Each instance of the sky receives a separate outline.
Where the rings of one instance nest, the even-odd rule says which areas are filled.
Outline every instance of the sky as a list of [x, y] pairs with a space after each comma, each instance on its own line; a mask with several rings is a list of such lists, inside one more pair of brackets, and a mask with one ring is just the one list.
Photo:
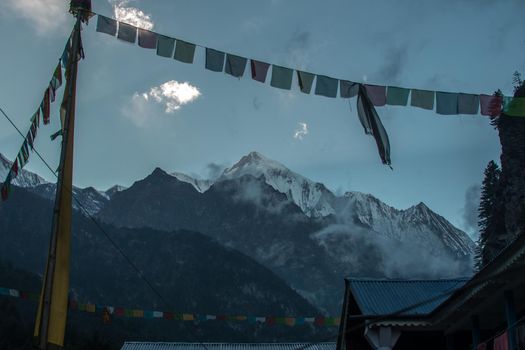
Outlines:
[[[491, 159], [499, 160], [500, 148], [497, 133], [484, 116], [445, 116], [412, 107], [380, 107], [376, 108], [390, 137], [393, 170], [381, 164], [374, 139], [365, 135], [356, 115], [356, 101], [300, 93], [295, 79], [290, 92], [251, 80], [248, 68], [241, 79], [204, 69], [204, 48], [197, 47], [194, 64], [186, 64], [158, 56], [154, 52], [95, 31], [97, 21], [94, 17], [82, 33], [86, 58], [79, 64], [74, 181], [77, 186], [106, 189], [116, 184], [128, 186], [149, 174], [156, 167], [204, 178], [214, 176], [217, 170], [231, 165], [251, 151], [257, 151], [316, 181], [323, 183], [338, 195], [350, 190], [370, 193], [400, 210], [422, 202], [475, 237], [475, 210], [484, 168]], [[507, 95], [512, 94], [512, 73], [517, 70], [525, 73], [525, 23], [519, 15], [525, 12], [524, 0], [443, 0], [439, 2], [398, 0], [325, 0], [271, 0], [254, 3], [243, 1], [93, 0], [93, 11], [176, 38], [250, 58], [352, 81], [434, 90], [490, 94], [499, 88]], [[3, 0], [0, 4], [0, 105], [22, 130], [28, 131], [29, 119], [39, 104], [74, 22], [65, 0]], [[50, 126], [40, 128], [36, 146], [50, 164], [58, 165], [59, 143], [47, 137], [59, 129], [58, 118], [54, 117]], [[21, 138], [4, 118], [0, 118], [0, 152], [12, 160], [21, 145]], [[51, 181], [53, 176], [37, 157], [33, 156], [26, 168]]]

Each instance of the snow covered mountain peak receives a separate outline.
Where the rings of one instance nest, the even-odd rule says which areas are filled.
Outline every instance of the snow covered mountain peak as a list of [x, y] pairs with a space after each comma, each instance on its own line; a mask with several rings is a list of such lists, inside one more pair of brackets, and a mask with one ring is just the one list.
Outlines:
[[176, 178], [180, 181], [188, 183], [192, 185], [198, 192], [202, 193], [206, 191], [210, 188], [214, 181], [210, 180], [202, 179], [197, 179], [183, 173], [177, 172], [173, 172], [168, 175], [170, 175]]
[[315, 182], [303, 176], [292, 171], [282, 164], [276, 161], [272, 160], [257, 152], [250, 152], [248, 155], [244, 156], [235, 164], [231, 167], [226, 169], [217, 181], [239, 178], [245, 175], [250, 175], [257, 178], [263, 178], [265, 182], [276, 190], [287, 195], [287, 197], [300, 207], [303, 212], [308, 216], [321, 217], [336, 213], [332, 205], [333, 194], [322, 184]]
[[[36, 174], [26, 170], [22, 169], [14, 180], [12, 180], [12, 184], [22, 187], [32, 187], [36, 186], [49, 183], [41, 177]], [[0, 182], [4, 181], [11, 168], [13, 163], [9, 160], [0, 152]]]

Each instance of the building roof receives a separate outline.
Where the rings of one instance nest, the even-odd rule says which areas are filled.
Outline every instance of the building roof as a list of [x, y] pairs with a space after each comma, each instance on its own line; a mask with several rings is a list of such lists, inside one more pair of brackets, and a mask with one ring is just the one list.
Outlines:
[[335, 350], [336, 346], [336, 342], [324, 343], [318, 343], [314, 344], [308, 343], [193, 343], [171, 342], [125, 342], [121, 350], [296, 350], [308, 346], [308, 350]]
[[[463, 286], [468, 280], [466, 277], [459, 279], [423, 280], [372, 279], [347, 279], [348, 286], [352, 295], [355, 300], [362, 315], [369, 316], [377, 316], [393, 314], [422, 302], [422, 304], [404, 312], [397, 314], [397, 316], [421, 316], [429, 314], [448, 298], [453, 292]], [[428, 300], [434, 298], [440, 295], [444, 295], [432, 301]]]

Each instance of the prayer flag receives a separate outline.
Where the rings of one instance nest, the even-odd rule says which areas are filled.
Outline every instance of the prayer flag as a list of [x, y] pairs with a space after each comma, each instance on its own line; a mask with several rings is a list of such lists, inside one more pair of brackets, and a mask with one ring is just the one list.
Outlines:
[[344, 80], [340, 80], [340, 97], [345, 98], [350, 98], [356, 96], [357, 96], [359, 89], [359, 84], [354, 82]]
[[18, 176], [19, 169], [18, 164], [17, 158], [15, 158], [12, 165], [11, 169], [11, 173], [15, 174], [14, 175], [14, 177]]
[[105, 33], [110, 35], [115, 36], [117, 29], [117, 23], [118, 22], [113, 19], [100, 15], [98, 15], [96, 31], [98, 32]]
[[441, 92], [437, 91], [436, 94], [436, 113], [443, 115], [458, 115], [458, 93]]
[[409, 89], [401, 88], [399, 87], [389, 86], [387, 90], [387, 104], [390, 105], [406, 106], [408, 102], [408, 99], [410, 91]]
[[363, 86], [365, 86], [368, 97], [374, 106], [384, 106], [386, 103], [386, 87], [384, 86], [372, 85], [366, 84]]
[[422, 109], [433, 110], [434, 106], [434, 91], [412, 89], [411, 92], [411, 106], [422, 108]]
[[501, 113], [503, 98], [502, 96], [494, 95], [486, 95], [482, 94], [480, 97], [481, 113], [482, 115], [495, 117], [500, 115]]
[[269, 316], [271, 317], [265, 317], [266, 324], [269, 325], [275, 325], [276, 323], [276, 319], [277, 318]]
[[270, 85], [274, 87], [287, 90], [291, 90], [292, 78], [293, 70], [283, 67], [275, 65], [272, 65], [272, 74], [271, 81]]
[[53, 77], [51, 81], [52, 86], [55, 91], [62, 85], [62, 69], [60, 63], [59, 63], [56, 68], [54, 72]]
[[116, 307], [114, 313], [117, 316], [124, 316], [125, 312], [124, 313], [124, 308], [120, 307]]
[[153, 317], [156, 318], [163, 318], [163, 312], [159, 311], [153, 311]]
[[306, 320], [302, 317], [297, 317], [295, 320], [295, 325], [304, 325], [305, 321]]
[[176, 45], [174, 56], [174, 59], [184, 63], [189, 63], [189, 64], [193, 63], [195, 50], [196, 45], [181, 40], [177, 40]]
[[48, 87], [45, 91], [43, 99], [41, 103], [41, 107], [43, 114], [43, 120], [45, 125], [46, 125], [50, 123], [50, 98], [49, 89]]
[[97, 312], [96, 311], [96, 305], [94, 304], [86, 304], [86, 312], [93, 313]]
[[117, 38], [124, 41], [132, 43], [135, 43], [137, 34], [137, 28], [134, 26], [126, 23], [120, 22], [118, 24], [118, 31]]
[[267, 63], [258, 61], [251, 59], [251, 69], [252, 79], [263, 83], [265, 82], [268, 70], [270, 65]]
[[206, 48], [206, 57], [205, 68], [212, 71], [217, 72], [221, 72], [223, 71], [224, 63], [224, 59], [225, 55], [224, 52], [218, 51], [210, 48]]
[[297, 76], [300, 89], [301, 92], [308, 94], [310, 93], [313, 82], [315, 75], [311, 73], [301, 71], [297, 71]]
[[33, 144], [33, 139], [31, 130], [29, 130], [26, 136], [26, 140], [27, 140], [29, 145], [32, 150], [34, 149]]
[[[71, 42], [72, 41], [68, 40], [65, 47], [60, 60], [63, 68], [66, 68], [69, 62], [69, 53], [71, 46]], [[115, 28], [116, 30], [116, 27]]]
[[506, 330], [504, 333], [494, 339], [493, 344], [493, 349], [496, 350], [509, 350], [508, 344], [509, 346], [508, 334]]
[[163, 318], [167, 320], [173, 320], [174, 316], [172, 312], [163, 312]]
[[247, 316], [241, 315], [239, 315], [234, 318], [238, 321], [245, 321], [247, 320]]
[[306, 319], [305, 317], [305, 322], [308, 323], [313, 323], [315, 322], [315, 318], [313, 317], [307, 317]]
[[314, 323], [317, 326], [324, 326], [325, 324], [325, 318], [321, 316], [317, 317], [316, 316]]
[[296, 319], [293, 317], [286, 317], [285, 320], [285, 324], [288, 326], [294, 326], [296, 322]]
[[170, 58], [174, 55], [173, 54], [175, 43], [175, 39], [166, 36], [160, 35], [158, 35], [157, 40], [157, 55]]
[[192, 314], [183, 314], [182, 317], [183, 320], [186, 321], [193, 321], [194, 319], [194, 315]]
[[216, 316], [214, 315], [206, 315], [206, 320], [215, 320], [216, 318]]
[[276, 317], [275, 320], [276, 324], [283, 325], [285, 324], [285, 318], [283, 317]]
[[256, 322], [264, 323], [266, 321], [266, 317], [256, 317]]
[[244, 75], [247, 59], [243, 57], [230, 54], [227, 54], [226, 57], [225, 73], [229, 74], [235, 77], [241, 77]]
[[8, 198], [10, 190], [11, 174], [10, 172], [2, 186], [1, 191], [1, 197], [3, 201], [6, 201]]
[[362, 85], [360, 85], [357, 103], [358, 116], [366, 134], [372, 134], [377, 144], [379, 154], [383, 164], [390, 166], [391, 165], [390, 152], [390, 147], [388, 135], [370, 99], [367, 94], [367, 89]]
[[140, 28], [138, 28], [138, 45], [143, 48], [152, 49], [156, 49], [157, 45], [157, 34], [148, 30]]
[[48, 91], [49, 89], [50, 103], [51, 103], [55, 101], [55, 90], [52, 84], [52, 82], [50, 82], [49, 84]]
[[124, 309], [124, 316], [127, 318], [132, 318], [133, 316], [133, 310], [131, 309]]
[[487, 344], [485, 343], [480, 343], [482, 344], [478, 344], [476, 350], [486, 350], [487, 348]]
[[525, 97], [504, 97], [503, 102], [503, 111], [506, 115], [518, 117], [525, 117]]
[[479, 95], [459, 93], [458, 98], [458, 113], [461, 114], [477, 114], [478, 112], [480, 102], [479, 99]]
[[29, 154], [28, 143], [27, 139], [25, 139], [22, 145], [21, 150], [22, 153], [24, 158], [25, 163], [23, 164], [27, 164], [27, 163], [29, 159]]
[[321, 75], [317, 75], [317, 79], [316, 83], [315, 94], [327, 97], [337, 97], [338, 80], [336, 79]]
[[132, 310], [132, 316], [135, 318], [143, 318], [144, 316], [144, 311], [139, 309], [136, 309]]

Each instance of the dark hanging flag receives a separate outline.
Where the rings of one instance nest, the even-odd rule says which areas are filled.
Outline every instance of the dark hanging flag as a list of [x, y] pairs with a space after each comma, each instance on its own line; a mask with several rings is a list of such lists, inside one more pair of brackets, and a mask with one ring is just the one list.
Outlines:
[[28, 143], [32, 150], [34, 149], [33, 144], [33, 140], [34, 142], [32, 134], [31, 129], [27, 132], [26, 139]]
[[117, 31], [117, 21], [113, 19], [100, 15], [98, 15], [96, 30], [98, 32], [104, 33], [113, 36], [115, 36]]
[[53, 86], [51, 81], [48, 88], [49, 93], [50, 103], [53, 103], [55, 101], [55, 97], [56, 91]]
[[225, 73], [233, 76], [238, 78], [243, 76], [244, 74], [245, 69], [247, 61], [247, 59], [243, 57], [234, 55], [232, 54], [227, 54], [226, 57]]
[[218, 51], [210, 48], [206, 48], [206, 57], [205, 68], [212, 71], [217, 72], [223, 72], [225, 54], [224, 52]]
[[14, 175], [14, 177], [18, 176], [19, 170], [18, 162], [16, 158], [15, 159], [12, 165], [11, 169], [11, 173], [15, 174]]
[[157, 45], [157, 34], [148, 30], [144, 29], [138, 28], [138, 45], [143, 48], [150, 49], [156, 49]]
[[1, 197], [3, 201], [6, 201], [8, 198], [10, 190], [11, 174], [12, 173], [9, 173], [6, 180], [5, 181], [2, 186], [1, 191]]
[[195, 44], [189, 43], [181, 40], [177, 40], [175, 48], [174, 59], [184, 63], [192, 64], [194, 59], [195, 49], [196, 48]]
[[126, 23], [120, 22], [119, 21], [118, 27], [118, 31], [117, 38], [124, 41], [132, 43], [135, 43], [137, 34], [137, 28], [134, 26]]
[[54, 90], [56, 91], [62, 84], [62, 70], [59, 62], [54, 72], [53, 77], [51, 81], [51, 84]]
[[304, 93], [309, 94], [311, 90], [315, 76], [314, 74], [306, 72], [301, 71], [297, 71], [297, 75], [299, 87], [300, 87], [300, 91]]
[[41, 107], [43, 115], [43, 120], [45, 125], [49, 124], [50, 120], [50, 97], [49, 88], [44, 92], [44, 97], [41, 103]]
[[371, 134], [375, 139], [382, 162], [386, 165], [391, 166], [390, 151], [390, 147], [388, 135], [368, 95], [365, 87], [360, 83], [357, 104], [358, 116], [366, 134]]
[[251, 59], [251, 67], [252, 79], [263, 83], [265, 82], [267, 74], [270, 64], [263, 62], [258, 61]]
[[28, 144], [27, 140], [24, 140], [24, 142], [21, 148], [21, 152], [23, 156], [24, 160], [24, 165], [27, 164], [27, 163], [29, 159], [29, 151]]
[[359, 84], [354, 82], [344, 80], [340, 80], [340, 97], [345, 98], [349, 98], [354, 97], [358, 95], [359, 88]]
[[61, 57], [61, 61], [62, 67], [65, 69], [67, 67], [69, 59], [69, 54], [71, 43], [69, 39], [68, 40], [64, 49], [63, 53]]

